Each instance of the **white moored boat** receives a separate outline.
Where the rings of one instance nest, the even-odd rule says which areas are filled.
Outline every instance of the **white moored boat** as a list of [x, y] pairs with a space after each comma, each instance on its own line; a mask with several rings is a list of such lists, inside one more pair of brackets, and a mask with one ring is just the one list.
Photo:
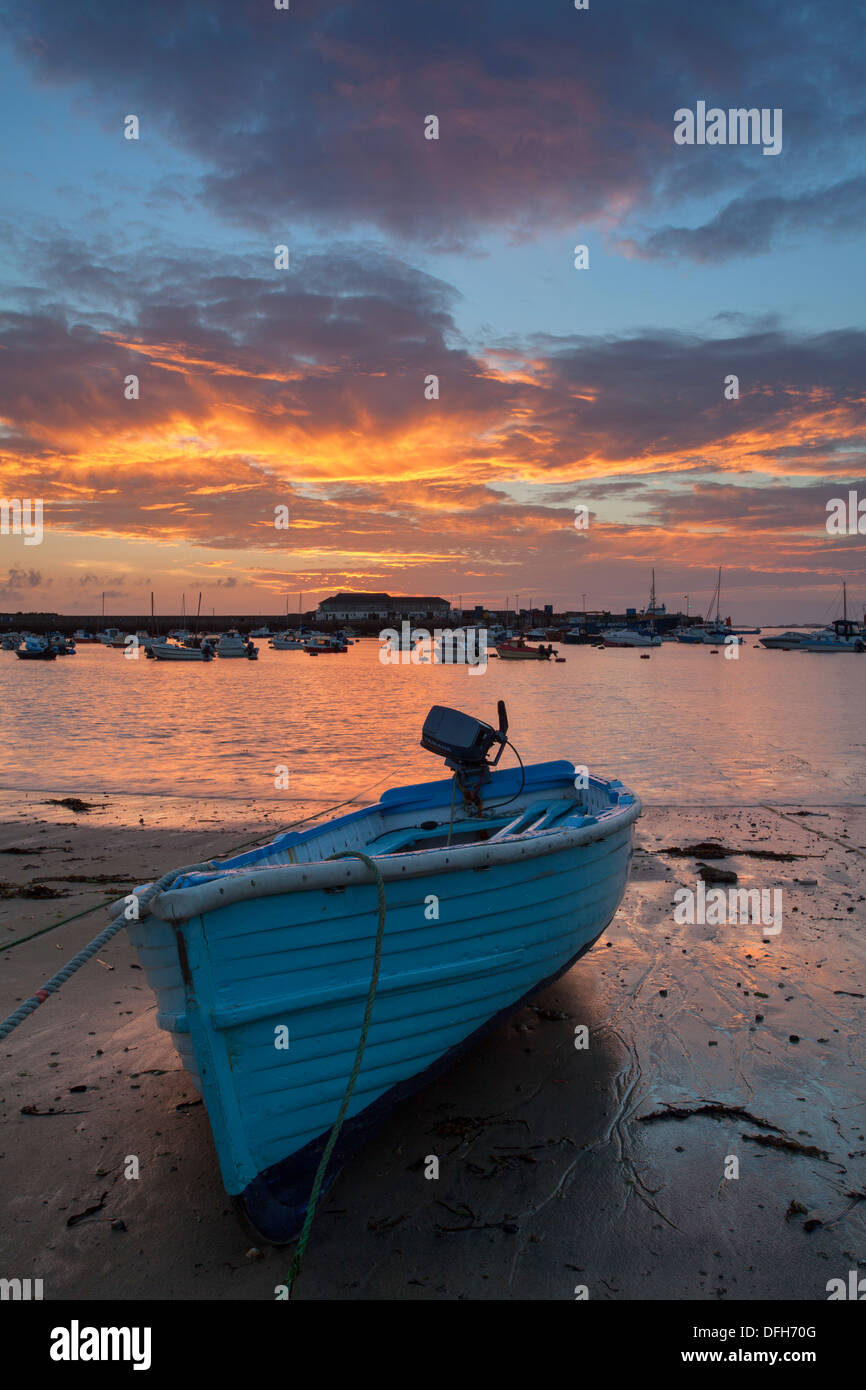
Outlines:
[[862, 652], [866, 651], [866, 633], [860, 624], [849, 619], [847, 615], [847, 584], [843, 582], [843, 616], [821, 631], [810, 635], [800, 644], [798, 650], [813, 653]]
[[196, 661], [200, 662], [213, 660], [214, 651], [207, 642], [203, 642], [200, 648], [186, 647], [170, 642], [164, 642], [152, 641], [149, 646], [149, 654], [162, 661]]
[[639, 648], [659, 647], [663, 644], [660, 634], [626, 628], [606, 629], [601, 634], [602, 641], [606, 647]]
[[815, 632], [797, 631], [790, 631], [775, 635], [760, 638], [760, 644], [767, 649], [774, 650], [795, 650], [801, 647], [804, 641], [815, 636]]
[[242, 658], [255, 659], [258, 650], [250, 640], [244, 638], [235, 630], [229, 630], [221, 635], [216, 650], [216, 655], [221, 658]]

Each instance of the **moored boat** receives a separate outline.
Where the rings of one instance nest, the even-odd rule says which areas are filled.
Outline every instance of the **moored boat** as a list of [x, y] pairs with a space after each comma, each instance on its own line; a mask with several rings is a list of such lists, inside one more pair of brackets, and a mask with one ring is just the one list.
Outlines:
[[222, 634], [216, 648], [216, 655], [221, 658], [241, 658], [256, 659], [258, 650], [252, 641], [243, 637], [236, 630], [232, 629]]
[[800, 645], [798, 650], [815, 653], [862, 652], [866, 651], [866, 630], [858, 623], [847, 617], [847, 584], [843, 582], [843, 617], [834, 621], [829, 627], [807, 637]]
[[42, 661], [57, 660], [57, 651], [52, 645], [41, 638], [28, 636], [24, 640], [23, 644], [16, 649], [16, 657], [21, 660], [38, 660]]
[[208, 642], [203, 641], [200, 647], [187, 647], [167, 641], [152, 640], [146, 650], [148, 654], [160, 661], [195, 661], [200, 662], [213, 660], [214, 651]]
[[[324, 1188], [377, 1119], [451, 1062], [485, 1032], [570, 968], [598, 940], [616, 911], [625, 889], [640, 801], [617, 781], [577, 777], [572, 762], [554, 761], [506, 771], [494, 770], [508, 738], [502, 703], [498, 729], [436, 705], [425, 722], [421, 744], [443, 757], [455, 778], [392, 789], [378, 803], [207, 867], [166, 876], [142, 920], [129, 922], [130, 935], [157, 999], [157, 1023], [168, 1032], [205, 1102], [224, 1183], [261, 1236], [279, 1244], [295, 1237], [304, 1219], [314, 1173], [345, 1098], [350, 1096]], [[372, 1001], [368, 1032], [361, 1034], [366, 1009]]]
[[309, 655], [345, 653], [348, 647], [335, 636], [320, 636], [313, 638], [304, 644], [303, 650]]
[[552, 646], [528, 646], [522, 638], [497, 644], [495, 650], [500, 658], [506, 660], [538, 660], [549, 661], [555, 652]]
[[814, 632], [802, 631], [790, 631], [779, 634], [761, 637], [760, 645], [767, 649], [774, 650], [796, 650], [809, 638], [814, 636]]
[[606, 647], [641, 648], [658, 647], [662, 645], [662, 638], [658, 633], [637, 629], [621, 628], [619, 629], [607, 629], [601, 633], [601, 640]]
[[854, 623], [837, 620], [832, 626], [809, 636], [798, 646], [797, 651], [816, 653], [828, 653], [851, 652], [863, 653], [866, 649], [866, 634]]

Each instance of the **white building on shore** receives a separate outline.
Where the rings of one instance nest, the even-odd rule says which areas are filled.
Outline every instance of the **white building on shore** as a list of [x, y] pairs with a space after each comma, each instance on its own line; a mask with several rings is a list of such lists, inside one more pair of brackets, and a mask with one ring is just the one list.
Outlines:
[[354, 621], [375, 621], [390, 622], [403, 620], [446, 619], [451, 611], [446, 599], [434, 596], [392, 596], [383, 592], [341, 592], [322, 601], [315, 612], [317, 621], [350, 623]]

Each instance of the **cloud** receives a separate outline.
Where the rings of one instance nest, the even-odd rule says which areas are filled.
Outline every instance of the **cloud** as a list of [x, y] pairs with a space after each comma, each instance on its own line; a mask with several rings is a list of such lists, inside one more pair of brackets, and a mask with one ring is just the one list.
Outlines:
[[[723, 555], [733, 570], [795, 574], [856, 567], [856, 554], [819, 533], [826, 497], [864, 475], [863, 387], [866, 332], [794, 333], [782, 323], [720, 317], [710, 338], [660, 329], [622, 336], [541, 334], [467, 349], [457, 328], [458, 297], [451, 285], [386, 252], [338, 246], [299, 260], [293, 277], [244, 274], [234, 265], [214, 274], [191, 256], [153, 253], [129, 272], [119, 299], [98, 255], [78, 249], [76, 265], [91, 261], [103, 296], [91, 314], [63, 309], [61, 280], [43, 305], [37, 299], [2, 316], [0, 494], [45, 498], [45, 544], [58, 585], [87, 604], [100, 589], [135, 606], [143, 588], [232, 590], [232, 604], [252, 606], [303, 589], [309, 598], [346, 587], [435, 592], [522, 588], [530, 574], [554, 591], [609, 572], [613, 583], [642, 591], [650, 565], [686, 590]], [[592, 504], [591, 530], [578, 538], [573, 523], [576, 503]], [[140, 378], [139, 400], [125, 400], [122, 383], [131, 370]], [[739, 376], [740, 399], [724, 399], [725, 379]], [[424, 398], [429, 373], [439, 376], [440, 399]], [[274, 527], [276, 507], [289, 506], [289, 530]], [[76, 557], [67, 583], [64, 556]]]
[[[447, 531], [461, 548], [469, 531], [508, 530], [518, 509], [546, 495], [519, 496], [515, 486], [573, 488], [599, 506], [643, 508], [640, 478], [740, 475], [846, 477], [864, 443], [862, 403], [866, 334], [850, 329], [807, 336], [776, 327], [719, 324], [714, 338], [661, 330], [620, 337], [543, 335], [469, 352], [459, 341], [454, 288], [392, 256], [337, 247], [299, 262], [296, 279], [210, 272], [170, 256], [126, 277], [123, 306], [106, 302], [93, 321], [41, 307], [5, 313], [0, 415], [6, 422], [0, 486], [9, 495], [42, 496], [48, 531], [191, 543], [215, 550], [283, 550], [307, 569], [328, 553], [387, 554], [398, 530], [408, 549], [440, 552], [427, 538]], [[140, 379], [140, 398], [127, 401], [123, 383], [131, 371]], [[556, 516], [582, 498], [548, 494]], [[276, 507], [290, 506], [289, 532], [274, 528]], [[431, 372], [439, 378], [440, 399], [428, 400], [423, 387]], [[728, 375], [739, 377], [740, 399], [723, 398]]]
[[33, 569], [26, 570], [14, 568], [10, 568], [5, 579], [0, 581], [0, 591], [9, 592], [19, 591], [24, 589], [41, 587], [44, 581], [41, 572]]
[[866, 177], [858, 176], [796, 196], [764, 196], [744, 195], [731, 201], [705, 224], [695, 227], [665, 226], [648, 235], [640, 242], [630, 241], [623, 243], [627, 250], [646, 259], [677, 260], [687, 258], [698, 263], [718, 263], [740, 257], [764, 254], [786, 237], [805, 231], [811, 236], [818, 232], [829, 238], [861, 234], [866, 214]]
[[[766, 200], [766, 172], [743, 150], [683, 150], [673, 146], [673, 112], [696, 94], [725, 106], [746, 101], [785, 109], [786, 173], [813, 174], [854, 138], [863, 75], [854, 59], [862, 36], [856, 8], [770, 0], [734, 0], [696, 12], [693, 0], [670, 0], [582, 13], [563, 3], [533, 15], [522, 0], [439, 0], [435, 5], [313, 0], [283, 13], [260, 0], [160, 0], [145, 6], [107, 5], [96, 0], [42, 0], [36, 8], [0, 0], [18, 52], [42, 82], [85, 89], [90, 106], [113, 131], [128, 111], [139, 115], [145, 141], [159, 135], [199, 161], [198, 192], [220, 217], [267, 231], [279, 226], [374, 226], [391, 234], [450, 247], [485, 227], [526, 235], [580, 221], [620, 222], [631, 210], [668, 206], [671, 200], [740, 188], [748, 202]], [[739, 223], [760, 241], [770, 208]], [[424, 140], [424, 120], [431, 113], [440, 119], [440, 139]], [[819, 201], [803, 201], [798, 217], [826, 217]]]

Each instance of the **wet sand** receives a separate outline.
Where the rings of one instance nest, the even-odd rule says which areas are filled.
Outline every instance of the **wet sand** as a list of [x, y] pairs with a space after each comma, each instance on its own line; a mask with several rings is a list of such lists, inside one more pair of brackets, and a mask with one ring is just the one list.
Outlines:
[[[578, 1285], [593, 1299], [826, 1299], [826, 1282], [866, 1263], [866, 1081], [864, 1075], [866, 807], [647, 809], [637, 826], [635, 863], [625, 901], [604, 938], [569, 974], [481, 1043], [449, 1073], [399, 1108], [343, 1172], [319, 1208], [296, 1298], [475, 1299], [573, 1299]], [[262, 1247], [240, 1226], [221, 1184], [204, 1109], [155, 1018], [155, 1004], [123, 932], [0, 1047], [0, 1276], [43, 1278], [45, 1298], [272, 1299], [292, 1252]], [[248, 805], [93, 796], [88, 814], [47, 803], [49, 793], [4, 794], [0, 827], [0, 853], [0, 945], [118, 895], [166, 868], [221, 854], [280, 825]], [[738, 888], [783, 888], [784, 920], [780, 935], [766, 938], [758, 925], [675, 925], [672, 902], [677, 886], [696, 886], [696, 859], [661, 852], [714, 838], [729, 847], [805, 856], [780, 862], [742, 854], [705, 862], [738, 873]], [[8, 1013], [107, 923], [101, 911], [0, 955], [0, 1014]], [[57, 898], [11, 896], [33, 883], [65, 895]], [[141, 1177], [124, 1178], [126, 1156], [139, 1157]], [[589, 1029], [588, 1049], [573, 1046], [577, 1026]], [[424, 1177], [429, 1155], [439, 1158], [439, 1179]]]

